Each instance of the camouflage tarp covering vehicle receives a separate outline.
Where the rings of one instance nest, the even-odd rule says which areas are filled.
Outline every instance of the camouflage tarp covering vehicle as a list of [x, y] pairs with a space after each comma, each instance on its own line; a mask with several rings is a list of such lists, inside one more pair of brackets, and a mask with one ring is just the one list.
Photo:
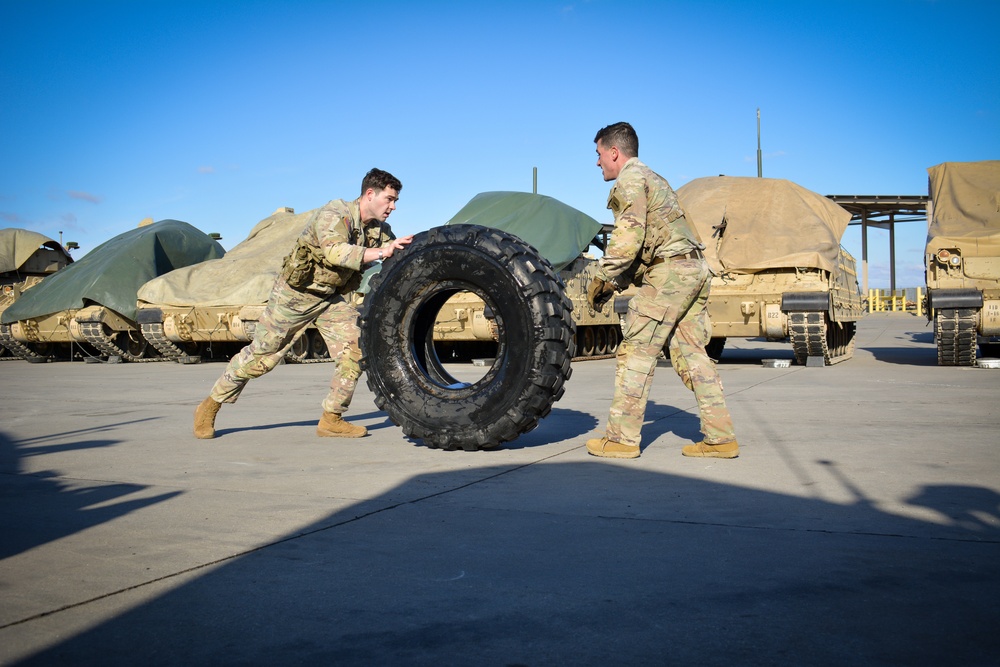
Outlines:
[[854, 258], [839, 245], [852, 215], [829, 199], [786, 180], [745, 177], [708, 177], [693, 180], [677, 190], [681, 205], [698, 230], [706, 247], [706, 256], [714, 272], [708, 306], [713, 331], [709, 351], [717, 359], [727, 337], [764, 337], [770, 340], [791, 340], [796, 363], [805, 364], [810, 357], [821, 357], [827, 365], [847, 359], [853, 355], [856, 323], [864, 314]]
[[145, 225], [121, 234], [102, 244], [77, 261], [47, 278], [25, 293], [5, 310], [0, 318], [3, 336], [30, 345], [88, 343], [104, 354], [118, 356], [132, 361], [146, 357], [147, 347], [135, 322], [137, 289], [150, 279], [179, 267], [223, 256], [225, 251], [220, 244], [188, 223], [175, 220], [164, 220]]
[[[226, 356], [236, 351], [252, 338], [255, 325], [265, 306], [284, 259], [314, 211], [295, 214], [293, 209], [282, 207], [253, 227], [248, 236], [223, 257], [170, 272], [144, 284], [138, 292], [138, 319], [144, 336], [165, 356], [175, 358], [211, 351]], [[310, 327], [293, 344], [288, 358], [299, 361], [310, 358], [321, 360], [329, 356], [325, 343], [314, 327]]]
[[[572, 316], [576, 325], [577, 353], [583, 357], [590, 357], [614, 352], [620, 339], [619, 319], [611, 303], [605, 305], [602, 311], [593, 311], [587, 302], [586, 289], [595, 269], [595, 259], [583, 254], [599, 234], [608, 230], [591, 217], [551, 197], [529, 193], [499, 191], [479, 193], [445, 224], [450, 225], [472, 224], [501, 230], [515, 235], [531, 245], [552, 264], [565, 284], [565, 293], [573, 305]], [[489, 295], [462, 291], [454, 294], [441, 308], [434, 326], [434, 338], [439, 358], [446, 359], [473, 355], [492, 356], [497, 334]]]
[[[23, 229], [9, 228], [0, 230], [0, 307], [0, 313], [7, 309], [24, 291], [39, 283], [44, 278], [72, 263], [73, 259], [65, 248], [57, 242], [43, 234]], [[1, 328], [0, 333], [0, 358], [10, 358], [30, 356], [36, 354], [30, 348], [10, 337], [7, 328]]]
[[939, 365], [973, 365], [976, 360], [976, 346], [978, 341], [984, 356], [1000, 356], [1000, 160], [975, 162], [948, 162], [929, 168], [929, 197], [931, 201], [925, 257], [928, 315], [934, 322]]

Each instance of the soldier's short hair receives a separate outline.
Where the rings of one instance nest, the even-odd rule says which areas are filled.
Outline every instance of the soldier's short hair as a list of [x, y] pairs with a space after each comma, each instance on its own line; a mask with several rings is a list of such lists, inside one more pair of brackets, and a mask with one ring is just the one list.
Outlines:
[[639, 144], [637, 134], [631, 125], [626, 122], [619, 122], [607, 126], [599, 130], [594, 140], [595, 144], [600, 142], [604, 147], [609, 148], [615, 146], [628, 157], [638, 157]]
[[379, 192], [387, 187], [395, 189], [397, 193], [401, 191], [402, 185], [398, 179], [388, 172], [373, 167], [365, 176], [362, 183], [361, 192], [362, 196], [370, 188], [377, 192]]

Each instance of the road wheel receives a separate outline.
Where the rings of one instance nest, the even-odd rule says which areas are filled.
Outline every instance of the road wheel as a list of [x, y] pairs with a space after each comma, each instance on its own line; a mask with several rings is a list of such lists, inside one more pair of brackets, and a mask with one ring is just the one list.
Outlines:
[[308, 329], [306, 335], [308, 336], [311, 359], [325, 359], [329, 358], [329, 350], [323, 337], [320, 333], [318, 329]]
[[578, 335], [582, 340], [579, 346], [581, 356], [586, 357], [593, 356], [595, 348], [595, 340], [594, 327], [590, 326], [585, 326], [578, 329]]
[[619, 346], [621, 338], [621, 330], [619, 326], [615, 324], [616, 325], [607, 325], [607, 354], [615, 354]]
[[[411, 244], [385, 261], [380, 272], [371, 279], [371, 290], [365, 297], [361, 321], [362, 366], [377, 404], [407, 435], [435, 448], [475, 450], [495, 447], [533, 429], [562, 395], [575, 349], [571, 303], [551, 265], [519, 237], [495, 229], [472, 225], [452, 225], [434, 228], [415, 236]], [[472, 291], [494, 312], [498, 335], [496, 357], [480, 378], [470, 383], [457, 381], [438, 357], [433, 341], [434, 324], [442, 304], [459, 291]]]
[[721, 360], [726, 341], [726, 337], [712, 337], [706, 346], [706, 353], [711, 359], [717, 363]]

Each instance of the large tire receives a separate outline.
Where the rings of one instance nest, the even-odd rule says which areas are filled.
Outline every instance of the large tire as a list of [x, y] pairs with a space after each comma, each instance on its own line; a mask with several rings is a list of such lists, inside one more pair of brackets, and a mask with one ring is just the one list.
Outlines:
[[[493, 448], [534, 428], [562, 395], [575, 349], [571, 301], [565, 296], [562, 283], [550, 264], [529, 245], [512, 234], [476, 225], [441, 226], [416, 235], [411, 244], [385, 261], [380, 272], [372, 278], [361, 316], [362, 367], [377, 404], [405, 434], [435, 448], [475, 450]], [[433, 341], [433, 328], [438, 312], [446, 300], [461, 290], [477, 293], [493, 312], [498, 331], [497, 353], [492, 365], [480, 379], [471, 384], [457, 382], [440, 362]]]

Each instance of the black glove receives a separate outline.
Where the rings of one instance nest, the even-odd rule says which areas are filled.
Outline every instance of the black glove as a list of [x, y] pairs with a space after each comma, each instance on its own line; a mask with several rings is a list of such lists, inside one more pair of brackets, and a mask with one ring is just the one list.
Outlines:
[[591, 281], [588, 287], [587, 296], [590, 306], [596, 311], [602, 310], [604, 305], [609, 301], [614, 294], [614, 284], [597, 277], [594, 277]]

